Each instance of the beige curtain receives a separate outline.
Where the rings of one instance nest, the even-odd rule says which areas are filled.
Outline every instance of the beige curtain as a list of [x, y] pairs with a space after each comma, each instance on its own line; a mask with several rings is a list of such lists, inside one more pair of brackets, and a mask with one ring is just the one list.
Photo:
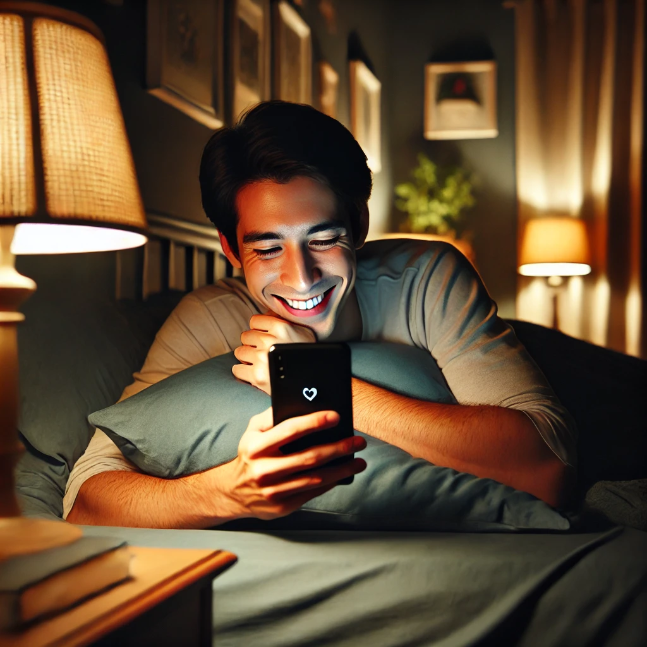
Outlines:
[[[645, 297], [642, 276], [642, 198], [641, 194], [643, 127], [644, 41], [644, 0], [518, 0], [512, 3], [516, 16], [516, 128], [517, 188], [519, 204], [519, 234], [528, 219], [547, 214], [568, 215], [585, 219], [591, 243], [593, 272], [588, 276], [568, 279], [558, 298], [559, 327], [568, 334], [630, 354], [645, 357], [644, 312]], [[553, 302], [544, 279], [519, 277], [516, 317], [550, 326], [553, 316]]]

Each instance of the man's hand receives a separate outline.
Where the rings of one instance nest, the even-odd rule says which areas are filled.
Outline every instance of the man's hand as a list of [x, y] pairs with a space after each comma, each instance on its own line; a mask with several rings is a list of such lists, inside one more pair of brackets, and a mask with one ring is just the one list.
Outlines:
[[309, 500], [333, 488], [338, 481], [365, 470], [366, 462], [358, 458], [339, 465], [329, 466], [330, 461], [352, 454], [365, 448], [366, 442], [362, 437], [354, 436], [330, 444], [316, 446], [295, 454], [285, 456], [280, 449], [285, 444], [314, 432], [335, 426], [339, 421], [339, 415], [332, 411], [323, 411], [287, 420], [272, 428], [272, 410], [270, 408], [251, 418], [247, 429], [240, 441], [237, 458], [227, 465], [231, 468], [231, 490], [229, 495], [240, 507], [235, 517], [252, 517], [267, 519], [285, 516], [296, 510]]
[[71, 523], [155, 528], [210, 528], [238, 518], [253, 517], [267, 519], [288, 515], [311, 499], [332, 488], [338, 481], [365, 470], [366, 462], [358, 458], [336, 466], [329, 465], [330, 461], [359, 451], [367, 445], [363, 437], [348, 438], [331, 444], [318, 446], [292, 455], [283, 455], [279, 448], [286, 443], [318, 430], [333, 427], [340, 419], [336, 412], [325, 411], [290, 419], [272, 428], [272, 413], [269, 409], [251, 419], [247, 429], [240, 441], [237, 457], [228, 463], [191, 475], [173, 479], [163, 479], [136, 472], [103, 472], [88, 479], [82, 486], [73, 508], [67, 518]]
[[309, 328], [292, 323], [273, 315], [256, 315], [250, 318], [250, 330], [241, 333], [241, 341], [242, 345], [234, 350], [234, 355], [241, 363], [233, 367], [232, 371], [235, 377], [249, 383], [271, 396], [271, 389], [269, 377], [268, 352], [272, 345], [282, 343], [312, 343], [317, 341], [315, 333]]

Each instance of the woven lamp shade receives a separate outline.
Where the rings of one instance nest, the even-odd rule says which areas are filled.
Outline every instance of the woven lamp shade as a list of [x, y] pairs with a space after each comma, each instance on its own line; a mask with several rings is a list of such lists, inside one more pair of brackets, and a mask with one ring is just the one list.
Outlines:
[[528, 276], [566, 276], [585, 275], [591, 272], [588, 239], [585, 224], [581, 219], [573, 217], [545, 217], [531, 220], [526, 223], [521, 250], [519, 268], [519, 273]]
[[93, 24], [77, 14], [50, 6], [26, 2], [0, 2], [0, 224], [17, 225], [12, 248], [13, 253], [52, 253], [97, 251], [128, 248], [143, 244], [146, 221], [128, 140], [109, 63], [101, 34]]

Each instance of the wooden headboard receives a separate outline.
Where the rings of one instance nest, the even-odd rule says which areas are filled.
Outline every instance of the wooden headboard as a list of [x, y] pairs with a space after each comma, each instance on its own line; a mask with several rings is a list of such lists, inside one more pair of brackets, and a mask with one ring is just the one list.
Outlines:
[[197, 224], [154, 212], [147, 212], [149, 241], [144, 247], [117, 252], [116, 287], [116, 299], [127, 299], [144, 300], [151, 295], [170, 290], [190, 291], [225, 277], [237, 276], [241, 273], [231, 266], [223, 253], [218, 234], [215, 227]]

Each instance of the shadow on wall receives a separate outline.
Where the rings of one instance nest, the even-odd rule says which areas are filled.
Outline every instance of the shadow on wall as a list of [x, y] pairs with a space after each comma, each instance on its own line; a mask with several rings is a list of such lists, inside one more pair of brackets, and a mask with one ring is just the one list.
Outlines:
[[487, 61], [495, 59], [495, 55], [491, 46], [487, 40], [481, 36], [476, 35], [472, 37], [465, 37], [445, 44], [433, 50], [427, 62], [430, 63], [449, 63], [475, 61]]
[[359, 60], [363, 62], [373, 74], [376, 74], [375, 69], [365, 49], [357, 32], [353, 31], [349, 33], [348, 40], [348, 61], [355, 60]]

